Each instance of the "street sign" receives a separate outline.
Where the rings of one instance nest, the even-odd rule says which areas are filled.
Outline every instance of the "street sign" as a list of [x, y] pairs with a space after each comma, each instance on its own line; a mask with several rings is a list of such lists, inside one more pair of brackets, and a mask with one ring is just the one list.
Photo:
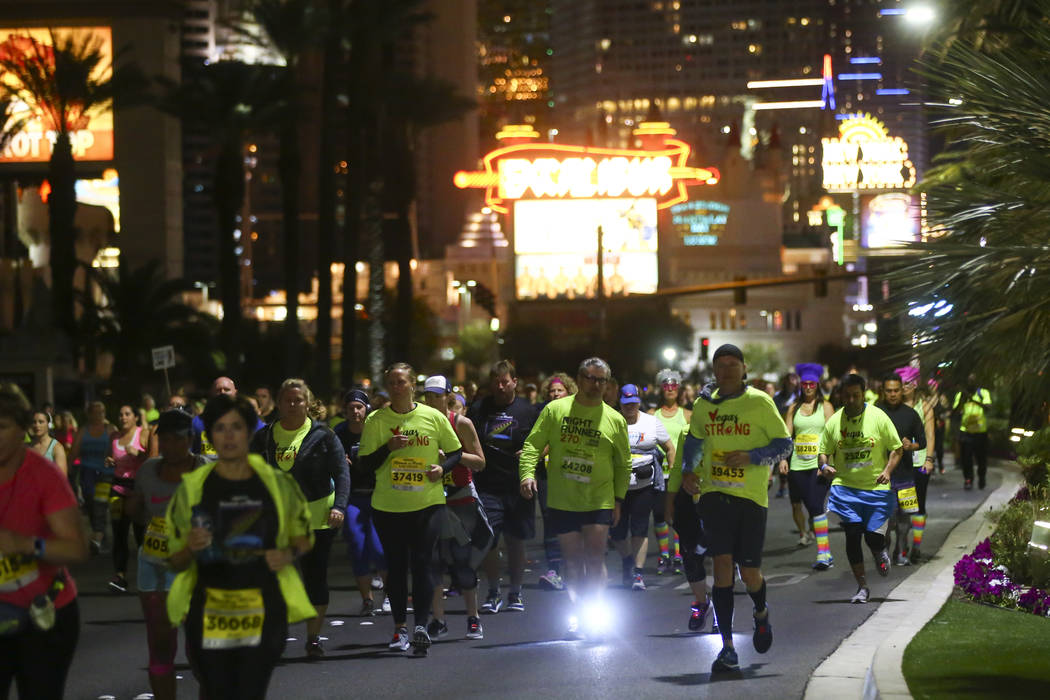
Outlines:
[[152, 348], [152, 361], [154, 370], [165, 370], [175, 366], [175, 360], [174, 347], [170, 345]]

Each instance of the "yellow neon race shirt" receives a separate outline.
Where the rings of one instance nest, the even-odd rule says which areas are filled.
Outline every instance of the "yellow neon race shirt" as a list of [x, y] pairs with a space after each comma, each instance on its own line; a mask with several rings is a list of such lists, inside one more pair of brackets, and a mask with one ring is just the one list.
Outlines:
[[828, 456], [829, 464], [837, 470], [832, 485], [839, 485], [862, 490], [889, 490], [890, 484], [876, 484], [877, 478], [886, 467], [889, 453], [902, 446], [898, 433], [889, 417], [881, 409], [867, 404], [860, 416], [851, 419], [842, 408], [827, 421], [821, 436], [820, 453]]

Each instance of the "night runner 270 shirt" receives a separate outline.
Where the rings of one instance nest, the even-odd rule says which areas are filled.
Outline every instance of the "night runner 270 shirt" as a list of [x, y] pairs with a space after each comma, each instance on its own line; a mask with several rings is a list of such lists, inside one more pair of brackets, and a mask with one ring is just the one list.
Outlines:
[[703, 455], [700, 467], [696, 470], [700, 479], [701, 494], [716, 492], [751, 500], [763, 507], [768, 507], [768, 466], [749, 464], [739, 467], [730, 467], [725, 463], [727, 453], [739, 450], [747, 451], [765, 447], [776, 439], [790, 438], [785, 424], [769, 394], [747, 386], [743, 394], [719, 402], [717, 389], [710, 400], [702, 396], [695, 401], [688, 433], [703, 440]]
[[622, 415], [604, 403], [593, 407], [581, 405], [573, 395], [549, 402], [543, 409], [535, 425], [525, 441], [520, 462], [520, 480], [535, 478], [535, 469], [545, 445], [550, 447], [547, 465], [548, 477], [548, 504], [550, 508], [578, 512], [613, 509], [616, 499], [623, 499], [630, 479], [631, 459], [627, 425]]
[[903, 445], [897, 431], [887, 414], [877, 407], [866, 404], [862, 413], [855, 418], [847, 416], [844, 408], [837, 411], [827, 422], [821, 436], [820, 453], [828, 456], [829, 463], [837, 470], [832, 486], [840, 485], [861, 490], [889, 490], [889, 484], [877, 484], [876, 481], [888, 462], [888, 454]]
[[459, 450], [462, 446], [447, 417], [443, 413], [417, 402], [411, 411], [403, 414], [398, 413], [388, 406], [367, 415], [360, 441], [359, 454], [368, 456], [387, 443], [393, 435], [399, 434], [409, 436], [408, 446], [391, 452], [377, 471], [375, 489], [372, 496], [372, 508], [388, 512], [411, 512], [446, 503], [442, 480], [430, 481], [425, 474], [432, 464], [441, 464], [439, 450], [449, 453]]

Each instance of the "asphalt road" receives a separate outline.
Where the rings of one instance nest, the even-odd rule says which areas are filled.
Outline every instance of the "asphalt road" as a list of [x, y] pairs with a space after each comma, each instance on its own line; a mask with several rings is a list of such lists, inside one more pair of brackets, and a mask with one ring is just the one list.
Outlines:
[[[828, 572], [814, 572], [815, 545], [799, 549], [787, 499], [771, 499], [763, 567], [767, 580], [774, 635], [773, 649], [759, 656], [751, 645], [751, 602], [737, 582], [735, 639], [742, 671], [733, 677], [711, 679], [710, 665], [720, 647], [720, 638], [709, 633], [710, 620], [702, 633], [689, 633], [686, 627], [691, 597], [683, 577], [647, 575], [648, 592], [632, 592], [619, 586], [620, 561], [613, 551], [609, 555], [610, 587], [607, 598], [615, 608], [616, 623], [602, 641], [564, 641], [567, 594], [537, 589], [543, 554], [538, 540], [530, 550], [525, 593], [526, 612], [483, 616], [484, 640], [465, 640], [466, 620], [461, 597], [447, 601], [450, 636], [436, 643], [425, 660], [385, 651], [393, 627], [389, 615], [366, 619], [354, 617], [360, 605], [342, 542], [336, 542], [331, 563], [332, 600], [325, 629], [327, 657], [308, 663], [303, 650], [304, 625], [292, 626], [283, 662], [276, 670], [270, 686], [270, 698], [414, 697], [589, 698], [601, 697], [662, 698], [672, 697], [799, 698], [814, 668], [883, 602], [890, 590], [917, 567], [894, 567], [887, 579], [880, 578], [868, 561], [872, 602], [864, 607], [848, 603], [856, 587], [846, 564], [842, 531], [833, 527], [830, 543], [838, 565]], [[105, 584], [111, 572], [108, 557], [98, 557], [73, 572], [81, 591], [82, 630], [67, 689], [67, 697], [79, 699], [149, 697], [145, 629], [137, 596], [109, 594]], [[937, 554], [950, 528], [972, 513], [1001, 480], [998, 470], [990, 469], [988, 491], [963, 491], [961, 474], [951, 468], [931, 481], [928, 502], [929, 517], [923, 550], [926, 557], [959, 557], [957, 552]], [[179, 698], [197, 698], [197, 686], [181, 652], [178, 658]], [[656, 563], [650, 546], [650, 567]]]

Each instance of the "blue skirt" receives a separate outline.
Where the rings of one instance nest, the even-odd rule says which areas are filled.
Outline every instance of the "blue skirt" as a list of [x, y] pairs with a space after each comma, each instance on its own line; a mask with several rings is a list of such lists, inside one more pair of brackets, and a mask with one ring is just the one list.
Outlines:
[[838, 514], [844, 523], [862, 523], [866, 531], [882, 533], [892, 512], [895, 495], [894, 490], [880, 490], [876, 491], [852, 488], [840, 485], [833, 485], [830, 490], [828, 504], [828, 511]]

